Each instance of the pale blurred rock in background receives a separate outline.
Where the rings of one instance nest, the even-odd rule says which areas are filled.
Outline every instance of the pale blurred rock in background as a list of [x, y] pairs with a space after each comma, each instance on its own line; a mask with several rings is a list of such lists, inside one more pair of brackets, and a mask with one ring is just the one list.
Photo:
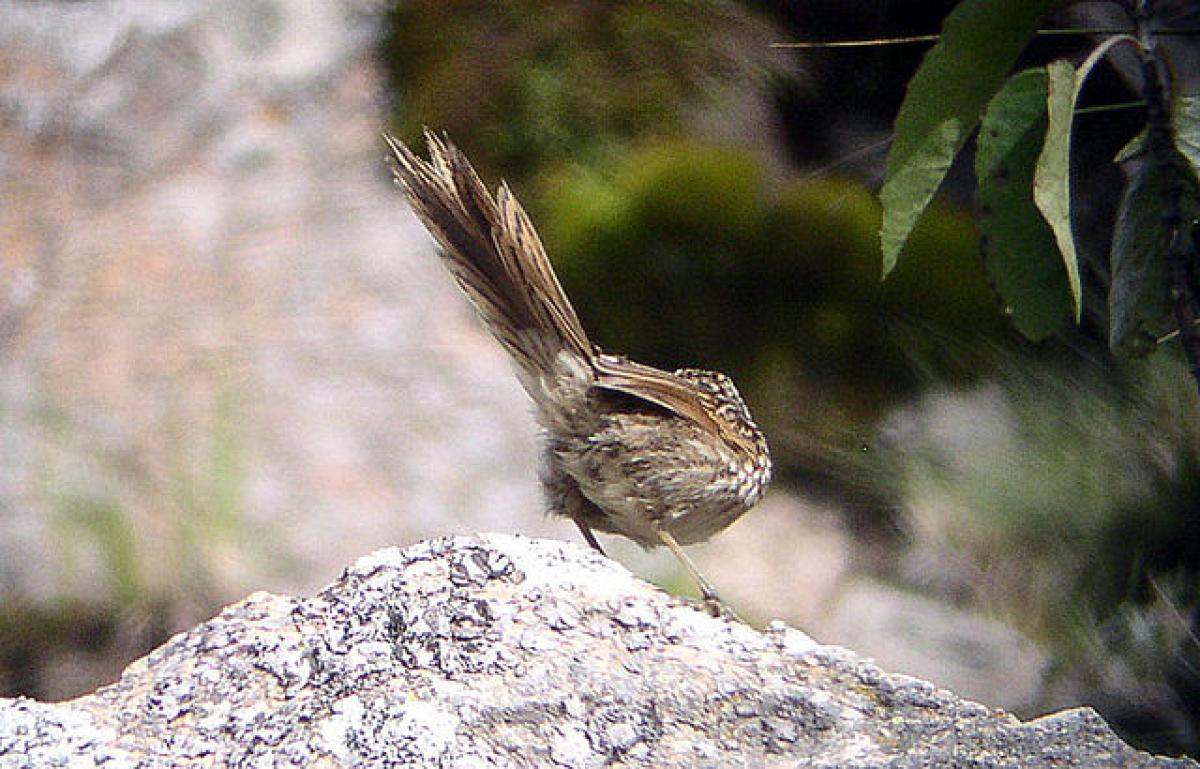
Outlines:
[[[536, 482], [537, 432], [503, 353], [485, 334], [437, 262], [429, 239], [392, 189], [380, 139], [387, 105], [374, 51], [383, 4], [369, 0], [217, 2], [0, 3], [0, 509], [0, 603], [29, 607], [114, 602], [133, 618], [111, 632], [138, 636], [150, 610], [164, 606], [158, 635], [191, 626], [217, 607], [257, 589], [306, 592], [334, 579], [341, 565], [375, 548], [437, 535], [488, 530], [574, 539], [574, 527], [544, 517]], [[908, 597], [846, 585], [855, 574], [854, 543], [837, 514], [776, 489], [755, 512], [696, 554], [702, 566], [736, 605], [757, 622], [779, 617], [798, 622], [822, 640], [846, 643], [892, 667], [958, 686], [936, 674], [942, 639], [906, 636], [896, 645], [896, 612], [914, 610]], [[79, 694], [120, 669], [127, 658], [100, 665], [46, 649], [37, 661], [48, 696]], [[673, 589], [689, 589], [671, 556], [606, 541], [610, 554]], [[1007, 665], [1013, 658], [1006, 647], [994, 658]]]
[[188, 626], [216, 605], [258, 587], [310, 590], [334, 577], [341, 563], [377, 546], [450, 531], [499, 530], [568, 535], [568, 528], [543, 521], [535, 478], [535, 432], [528, 408], [501, 352], [481, 335], [468, 308], [433, 257], [429, 240], [390, 185], [382, 147], [383, 89], [372, 58], [378, 3], [247, 2], [3, 3], [0, 32], [0, 421], [0, 599], [27, 602], [170, 599], [178, 607], [194, 596], [197, 616], [176, 616], [173, 625]]

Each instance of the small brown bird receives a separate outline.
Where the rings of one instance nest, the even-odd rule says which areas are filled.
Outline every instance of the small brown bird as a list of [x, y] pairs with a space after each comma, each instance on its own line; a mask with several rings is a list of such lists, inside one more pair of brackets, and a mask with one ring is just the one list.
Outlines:
[[693, 368], [669, 372], [603, 352], [591, 343], [560, 284], [532, 223], [505, 183], [493, 199], [464, 155], [447, 140], [426, 132], [431, 160], [422, 160], [395, 138], [384, 135], [393, 152], [395, 177], [415, 211], [438, 242], [445, 263], [493, 335], [511, 355], [519, 380], [535, 403], [537, 418], [545, 434], [545, 459], [542, 480], [552, 513], [572, 518], [591, 547], [603, 553], [592, 531], [620, 534], [647, 548], [667, 546], [693, 576], [711, 610], [720, 612], [718, 595], [682, 550], [681, 545], [705, 541], [731, 524], [759, 500], [773, 472], [768, 446], [733, 383], [723, 374]]

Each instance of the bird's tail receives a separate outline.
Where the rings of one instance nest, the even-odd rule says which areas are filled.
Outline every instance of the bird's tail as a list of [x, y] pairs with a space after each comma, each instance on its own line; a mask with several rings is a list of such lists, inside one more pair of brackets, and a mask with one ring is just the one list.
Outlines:
[[440, 245], [444, 262], [477, 310], [484, 323], [515, 361], [524, 386], [542, 407], [547, 389], [565, 374], [564, 366], [576, 369], [579, 375], [590, 369], [592, 346], [555, 274], [541, 242], [526, 213], [506, 185], [502, 183], [493, 199], [464, 155], [445, 138], [426, 131], [430, 159], [425, 161], [392, 136], [384, 135], [395, 157], [394, 174], [416, 213]]

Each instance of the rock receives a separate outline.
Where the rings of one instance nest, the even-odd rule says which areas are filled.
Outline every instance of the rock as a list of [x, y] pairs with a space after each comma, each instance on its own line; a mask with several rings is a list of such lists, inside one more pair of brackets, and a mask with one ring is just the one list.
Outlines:
[[75, 700], [55, 705], [0, 699], [0, 766], [332, 766], [487, 767], [555, 766], [710, 767], [741, 766], [887, 767], [1197, 767], [1193, 761], [1150, 757], [1123, 744], [1091, 709], [1065, 711], [1024, 723], [911, 677], [890, 674], [842, 649], [820, 645], [799, 631], [775, 622], [764, 631], [708, 615], [637, 580], [618, 565], [579, 546], [503, 535], [439, 539], [375, 553], [356, 562], [339, 580], [310, 599], [255, 593], [131, 665], [117, 683]]

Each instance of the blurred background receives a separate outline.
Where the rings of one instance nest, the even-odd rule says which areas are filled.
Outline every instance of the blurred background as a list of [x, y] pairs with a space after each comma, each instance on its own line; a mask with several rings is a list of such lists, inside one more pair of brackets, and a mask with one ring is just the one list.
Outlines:
[[[981, 270], [967, 162], [957, 169], [889, 280], [879, 283], [877, 192], [892, 118], [925, 46], [789, 51], [771, 43], [933, 33], [954, 3], [806, 2], [441, 2], [437, 0], [0, 2], [0, 695], [66, 699], [112, 680], [129, 661], [253, 590], [316, 591], [358, 554], [434, 536], [488, 530], [576, 540], [574, 526], [544, 517], [536, 481], [537, 436], [523, 392], [434, 257], [430, 241], [391, 185], [380, 136], [385, 128], [418, 145], [422, 126], [448, 131], [492, 185], [507, 178], [531, 213], [592, 337], [605, 347], [666, 368], [701, 366], [731, 373], [772, 442], [779, 478], [763, 504], [694, 555], [728, 600], [756, 624], [780, 617], [817, 637], [1025, 717], [1076, 704], [1095, 705], [1128, 740], [1159, 752], [1199, 752], [1200, 434], [1195, 386], [1172, 348], [1144, 361], [1115, 361], [1108, 352], [1100, 297], [1081, 326], [1035, 347], [1011, 332]], [[1079, 118], [1076, 209], [1091, 292], [1105, 284], [1107, 237], [1122, 176], [1107, 160], [1141, 127], [1137, 109]], [[609, 554], [671, 591], [691, 589], [671, 558], [608, 540]], [[1083, 102], [1102, 105], [1135, 98], [1117, 70], [1098, 70]], [[1089, 41], [1053, 39], [1032, 46], [1026, 65], [1084, 51]], [[1058, 23], [1107, 21], [1083, 14]]]

